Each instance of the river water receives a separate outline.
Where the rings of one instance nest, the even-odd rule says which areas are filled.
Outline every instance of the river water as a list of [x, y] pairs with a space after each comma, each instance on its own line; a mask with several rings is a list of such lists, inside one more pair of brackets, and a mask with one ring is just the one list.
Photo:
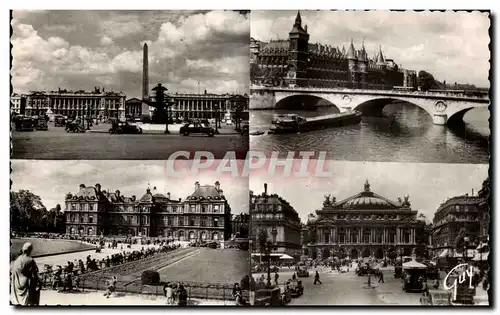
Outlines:
[[[489, 163], [489, 153], [488, 138], [490, 134], [489, 125], [489, 112], [487, 108], [481, 108], [473, 109], [464, 116], [464, 125], [451, 127], [446, 126], [434, 125], [430, 115], [421, 108], [406, 103], [388, 104], [384, 109], [384, 114], [394, 118], [380, 117], [364, 117], [361, 123], [357, 125], [319, 130], [300, 134], [278, 135], [250, 135], [250, 150], [279, 151], [285, 156], [288, 151], [328, 151], [327, 158], [337, 160], [396, 162], [449, 163]], [[250, 131], [268, 131], [274, 114], [295, 113], [309, 117], [330, 113], [334, 110], [330, 107], [320, 107], [313, 111], [289, 110], [255, 110], [250, 112]]]

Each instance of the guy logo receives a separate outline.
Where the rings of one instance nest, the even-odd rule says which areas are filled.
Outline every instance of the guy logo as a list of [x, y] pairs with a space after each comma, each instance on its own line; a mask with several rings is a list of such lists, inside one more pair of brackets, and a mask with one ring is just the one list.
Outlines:
[[[472, 266], [468, 266], [468, 264], [460, 264], [456, 266], [447, 274], [447, 275], [444, 280], [444, 288], [448, 290], [452, 290], [453, 288], [453, 300], [456, 300], [457, 292], [457, 288], [459, 282], [460, 284], [465, 282], [468, 277], [469, 281], [469, 288], [473, 290], [472, 279], [473, 274], [473, 270]], [[454, 271], [461, 272], [458, 276], [459, 277], [454, 279], [454, 280], [451, 286], [448, 286], [448, 278]], [[467, 266], [469, 267], [467, 270]], [[458, 278], [458, 284], [457, 280]]]

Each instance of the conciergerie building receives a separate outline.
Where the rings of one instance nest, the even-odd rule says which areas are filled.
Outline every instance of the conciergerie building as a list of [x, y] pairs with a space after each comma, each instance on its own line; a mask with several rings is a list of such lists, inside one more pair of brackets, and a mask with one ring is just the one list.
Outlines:
[[231, 209], [225, 197], [218, 181], [211, 185], [202, 185], [198, 182], [195, 183], [193, 193], [185, 198], [173, 198], [168, 192], [165, 196], [154, 189], [147, 188], [145, 194], [139, 198], [133, 195], [129, 197], [122, 195], [120, 191], [102, 190], [100, 183], [93, 186], [80, 185], [78, 192], [66, 194], [65, 207], [67, 235], [89, 236], [112, 235], [154, 237], [163, 237], [178, 240], [203, 241], [222, 241], [231, 237]]
[[369, 57], [363, 42], [360, 49], [356, 49], [352, 41], [346, 51], [345, 47], [340, 48], [318, 43], [309, 43], [310, 37], [307, 29], [307, 25], [303, 27], [300, 12], [298, 12], [293, 26], [289, 34], [288, 40], [272, 40], [267, 43], [252, 38], [250, 45], [250, 55], [252, 70], [252, 83], [276, 86], [303, 87], [338, 88], [372, 89], [383, 90], [398, 88], [412, 90], [417, 88], [416, 72], [412, 70], [407, 70], [396, 64], [394, 60], [384, 56], [381, 48], [373, 57]]

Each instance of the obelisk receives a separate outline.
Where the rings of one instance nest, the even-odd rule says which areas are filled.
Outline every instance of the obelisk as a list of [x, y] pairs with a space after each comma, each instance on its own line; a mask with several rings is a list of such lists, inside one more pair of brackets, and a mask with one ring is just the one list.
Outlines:
[[143, 47], [143, 88], [142, 86], [143, 92], [143, 99], [145, 100], [149, 99], [149, 74], [148, 70], [149, 66], [148, 61], [148, 47], [146, 43], [145, 43]]

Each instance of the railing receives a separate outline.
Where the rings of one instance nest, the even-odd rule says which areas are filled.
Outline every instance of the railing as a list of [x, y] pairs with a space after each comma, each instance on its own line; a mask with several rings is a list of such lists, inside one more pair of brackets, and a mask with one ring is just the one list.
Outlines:
[[436, 93], [430, 92], [416, 91], [408, 92], [410, 91], [388, 90], [374, 90], [358, 89], [336, 88], [327, 88], [305, 87], [299, 87], [295, 88], [291, 87], [275, 87], [257, 86], [253, 85], [255, 86], [251, 86], [251, 90], [274, 90], [297, 91], [301, 91], [328, 92], [341, 92], [350, 93], [354, 92], [362, 94], [364, 93], [369, 94], [377, 94], [392, 95], [397, 94], [397, 95], [420, 96], [424, 97], [427, 96], [439, 96], [448, 98], [465, 99], [490, 100], [488, 96], [465, 96], [455, 95], [447, 93]]
[[[188, 293], [188, 301], [192, 299], [216, 300], [229, 301], [234, 301], [232, 294], [233, 284], [209, 283], [183, 282], [171, 281], [175, 284], [182, 284]], [[115, 288], [115, 292], [130, 294], [137, 294], [151, 296], [165, 296], [164, 288], [165, 282], [162, 282], [156, 285], [143, 285], [140, 278], [132, 281], [124, 280], [117, 280]], [[110, 277], [99, 276], [89, 279], [82, 278], [77, 284], [74, 277], [72, 280], [72, 289], [84, 292], [94, 292], [107, 290]], [[64, 287], [64, 280], [56, 287], [53, 286], [54, 276], [50, 273], [42, 273], [39, 275], [42, 289], [47, 290], [56, 290], [61, 289], [70, 292], [68, 287]], [[246, 301], [249, 297], [249, 291], [243, 291], [243, 296]]]

